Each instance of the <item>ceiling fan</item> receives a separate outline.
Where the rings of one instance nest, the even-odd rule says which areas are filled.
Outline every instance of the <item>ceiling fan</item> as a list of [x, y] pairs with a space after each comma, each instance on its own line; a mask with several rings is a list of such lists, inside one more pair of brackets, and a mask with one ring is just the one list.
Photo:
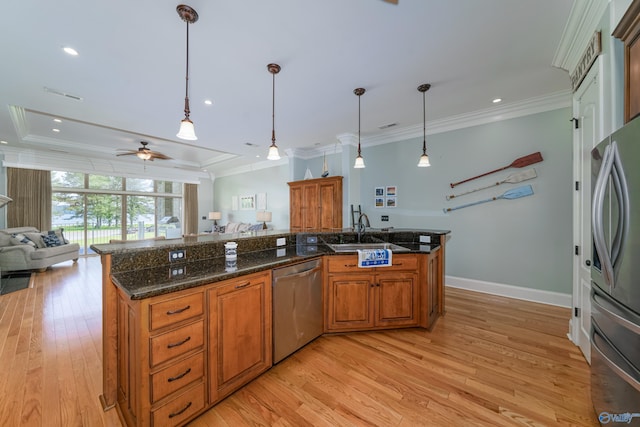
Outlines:
[[397, 5], [398, 4], [398, 0], [382, 0], [388, 3], [389, 3]]
[[147, 146], [149, 143], [145, 141], [140, 141], [142, 147], [138, 148], [138, 150], [129, 150], [125, 153], [117, 154], [117, 156], [135, 155], [139, 158], [145, 161], [147, 160], [152, 161], [155, 159], [167, 160], [172, 158], [163, 154], [162, 153], [150, 150]]

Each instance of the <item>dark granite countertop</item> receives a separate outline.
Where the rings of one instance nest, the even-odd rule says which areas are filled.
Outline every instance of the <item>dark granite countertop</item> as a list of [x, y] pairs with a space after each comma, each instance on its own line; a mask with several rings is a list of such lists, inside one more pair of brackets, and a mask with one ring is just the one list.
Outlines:
[[[318, 244], [295, 244], [294, 239], [289, 239], [287, 246], [275, 248], [269, 243], [270, 248], [261, 248], [254, 242], [238, 240], [248, 248], [245, 252], [239, 250], [235, 269], [227, 267], [224, 253], [218, 248], [224, 241], [235, 240], [234, 238], [197, 240], [199, 244], [216, 242], [197, 251], [192, 247], [189, 254], [198, 252], [199, 257], [194, 257], [191, 261], [170, 263], [165, 262], [161, 265], [154, 264], [158, 255], [158, 249], [169, 249], [179, 247], [190, 247], [181, 239], [175, 239], [181, 242], [162, 241], [132, 242], [128, 244], [99, 245], [104, 253], [113, 253], [122, 268], [112, 268], [111, 280], [132, 299], [137, 300], [178, 291], [279, 267], [320, 256], [350, 254], [345, 252], [337, 253], [324, 243], [351, 242], [355, 234], [350, 230], [333, 233], [298, 233], [302, 236], [310, 235], [319, 236]], [[409, 253], [431, 253], [440, 247], [439, 241], [431, 243], [417, 243], [413, 237], [413, 233], [427, 233], [440, 236], [449, 233], [448, 231], [426, 230], [394, 230], [395, 235], [383, 234], [372, 232], [367, 237], [381, 238], [407, 248]], [[278, 237], [283, 233], [264, 234], [271, 240]], [[291, 238], [292, 234], [284, 233]]]

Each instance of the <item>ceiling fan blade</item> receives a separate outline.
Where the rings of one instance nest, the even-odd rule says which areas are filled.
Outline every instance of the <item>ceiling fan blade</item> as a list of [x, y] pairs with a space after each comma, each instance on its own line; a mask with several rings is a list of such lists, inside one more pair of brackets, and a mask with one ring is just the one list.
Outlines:
[[382, 0], [388, 3], [389, 3], [397, 5], [398, 4], [398, 0]]
[[131, 151], [123, 153], [119, 154], [116, 154], [116, 156], [121, 156], [132, 155], [136, 155], [139, 153], [136, 151]]
[[173, 158], [158, 152], [150, 151], [151, 157], [151, 159], [158, 158], [156, 159], [168, 160]]

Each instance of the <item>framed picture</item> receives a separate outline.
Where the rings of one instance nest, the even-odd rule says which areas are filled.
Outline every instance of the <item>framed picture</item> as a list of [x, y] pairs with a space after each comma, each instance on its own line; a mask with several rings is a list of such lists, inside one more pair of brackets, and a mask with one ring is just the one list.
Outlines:
[[256, 199], [255, 195], [246, 195], [244, 196], [240, 196], [240, 210], [255, 210], [256, 208]]
[[384, 197], [385, 195], [385, 191], [384, 187], [375, 187], [375, 196], [376, 198], [380, 197]]
[[385, 201], [384, 197], [376, 197], [374, 203], [375, 208], [383, 208], [385, 205]]
[[391, 208], [395, 208], [397, 202], [396, 197], [387, 197], [386, 200], [386, 207]]
[[258, 193], [256, 196], [256, 209], [259, 210], [266, 210], [267, 201], [267, 197], [266, 193]]
[[387, 197], [392, 196], [397, 196], [397, 187], [395, 186], [386, 186], [386, 195]]

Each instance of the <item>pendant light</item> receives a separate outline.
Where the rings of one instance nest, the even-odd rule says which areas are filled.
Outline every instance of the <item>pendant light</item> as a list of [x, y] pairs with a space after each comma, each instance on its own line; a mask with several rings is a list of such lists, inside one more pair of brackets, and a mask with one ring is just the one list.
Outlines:
[[272, 132], [271, 145], [270, 145], [267, 157], [268, 160], [279, 160], [280, 158], [278, 148], [276, 144], [275, 129], [275, 75], [280, 72], [281, 68], [278, 64], [271, 63], [267, 65], [267, 69], [272, 75]]
[[367, 91], [363, 88], [356, 88], [353, 93], [358, 96], [358, 154], [355, 160], [354, 168], [365, 168], [364, 158], [361, 156], [361, 144], [360, 140], [361, 126], [361, 114], [360, 97]]
[[197, 140], [197, 136], [195, 134], [194, 124], [189, 118], [190, 113], [188, 91], [189, 93], [189, 24], [195, 23], [198, 19], [198, 14], [194, 9], [186, 5], [178, 5], [176, 9], [182, 20], [186, 22], [187, 26], [186, 37], [186, 79], [185, 102], [185, 107], [184, 109], [185, 117], [181, 122], [179, 131], [176, 136], [181, 139], [188, 140]]
[[417, 87], [418, 91], [422, 92], [423, 96], [423, 152], [421, 156], [417, 165], [419, 167], [429, 167], [430, 165], [429, 158], [426, 151], [426, 119], [425, 96], [425, 92], [430, 89], [431, 84], [423, 84]]

